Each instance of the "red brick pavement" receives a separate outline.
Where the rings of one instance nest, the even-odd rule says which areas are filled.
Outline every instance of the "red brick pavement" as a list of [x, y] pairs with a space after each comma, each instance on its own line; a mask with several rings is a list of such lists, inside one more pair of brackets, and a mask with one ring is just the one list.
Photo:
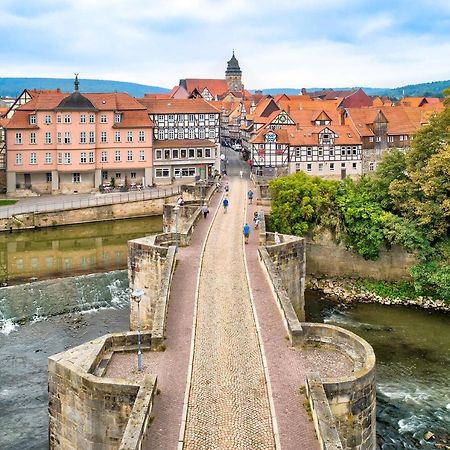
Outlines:
[[287, 333], [281, 319], [280, 313], [274, 299], [265, 275], [258, 260], [257, 250], [258, 246], [258, 231], [253, 228], [253, 215], [255, 211], [261, 209], [256, 204], [255, 197], [252, 205], [248, 205], [247, 214], [248, 223], [252, 225], [252, 229], [250, 234], [249, 245], [245, 246], [247, 263], [250, 280], [250, 287], [252, 291], [268, 366], [274, 404], [282, 450], [319, 450], [319, 444], [315, 432], [313, 423], [309, 418], [303, 406], [304, 396], [299, 393], [300, 386], [304, 385], [307, 368], [300, 355], [298, 350], [291, 349], [286, 338]]

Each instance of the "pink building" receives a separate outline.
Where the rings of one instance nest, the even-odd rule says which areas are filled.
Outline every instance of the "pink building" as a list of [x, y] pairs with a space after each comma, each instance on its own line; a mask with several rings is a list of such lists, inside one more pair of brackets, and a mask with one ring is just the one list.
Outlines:
[[28, 102], [18, 108], [6, 126], [7, 166], [7, 193], [14, 193], [20, 190], [30, 190], [40, 193], [64, 193], [89, 192], [114, 178], [115, 185], [132, 184], [152, 185], [152, 132], [153, 124], [145, 107], [126, 93], [91, 93], [81, 94], [78, 89], [78, 79], [75, 78], [75, 90], [71, 95], [55, 91], [39, 93]]

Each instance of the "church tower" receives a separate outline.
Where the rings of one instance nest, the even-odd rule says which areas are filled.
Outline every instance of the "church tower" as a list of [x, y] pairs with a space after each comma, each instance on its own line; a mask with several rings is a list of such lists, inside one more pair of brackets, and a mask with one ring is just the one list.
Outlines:
[[225, 76], [228, 86], [228, 90], [235, 92], [242, 92], [244, 88], [242, 81], [242, 72], [239, 65], [238, 61], [235, 56], [233, 51], [232, 58], [228, 61]]

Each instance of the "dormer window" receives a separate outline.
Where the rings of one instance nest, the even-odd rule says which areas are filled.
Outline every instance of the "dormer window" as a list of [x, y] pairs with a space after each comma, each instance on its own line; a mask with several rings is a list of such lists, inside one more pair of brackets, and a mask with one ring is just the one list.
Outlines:
[[272, 133], [267, 133], [265, 136], [266, 143], [267, 142], [275, 142], [276, 140], [276, 134]]
[[119, 113], [115, 113], [114, 116], [114, 123], [121, 123], [122, 116], [123, 115]]
[[36, 125], [36, 115], [30, 115], [29, 118], [29, 123], [34, 125], [35, 123]]

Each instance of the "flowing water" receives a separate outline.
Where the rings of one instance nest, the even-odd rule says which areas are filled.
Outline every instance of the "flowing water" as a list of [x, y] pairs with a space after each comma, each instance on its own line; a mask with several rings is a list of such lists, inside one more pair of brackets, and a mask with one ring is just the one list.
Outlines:
[[[308, 321], [321, 321], [346, 328], [356, 333], [368, 341], [375, 350], [377, 361], [377, 435], [378, 449], [386, 450], [435, 448], [434, 443], [448, 441], [450, 446], [450, 390], [449, 379], [450, 357], [450, 316], [417, 309], [395, 306], [386, 306], [374, 304], [358, 304], [344, 310], [335, 303], [321, 299], [316, 292], [306, 292], [306, 312]], [[427, 442], [423, 436], [429, 430], [437, 437]]]

